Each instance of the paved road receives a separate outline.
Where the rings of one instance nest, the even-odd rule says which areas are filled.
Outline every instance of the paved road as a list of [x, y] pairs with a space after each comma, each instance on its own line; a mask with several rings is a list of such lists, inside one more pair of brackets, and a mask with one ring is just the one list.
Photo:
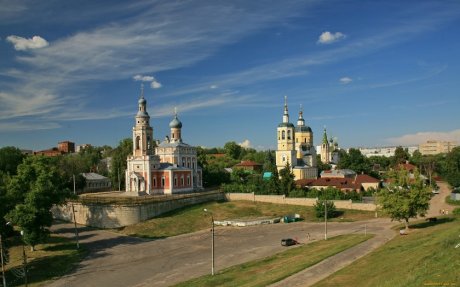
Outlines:
[[[75, 271], [50, 284], [50, 286], [168, 286], [189, 279], [210, 273], [211, 269], [211, 252], [210, 247], [211, 235], [209, 230], [152, 241], [124, 236], [109, 231], [97, 230], [82, 228], [80, 232], [81, 241], [90, 251], [90, 255], [83, 260]], [[280, 244], [280, 239], [286, 237], [296, 238], [302, 242], [308, 243], [306, 234], [310, 233], [312, 240], [321, 240], [324, 236], [323, 224], [299, 222], [287, 224], [265, 225], [239, 228], [235, 227], [222, 227], [216, 228], [216, 258], [215, 262], [216, 270], [220, 270], [227, 267], [263, 257], [285, 250]], [[386, 231], [393, 224], [387, 219], [376, 219], [360, 222], [338, 223], [328, 223], [328, 236], [350, 233], [363, 233], [365, 224], [369, 233], [379, 234]], [[73, 224], [62, 223], [52, 227], [56, 232], [70, 237], [73, 233]]]

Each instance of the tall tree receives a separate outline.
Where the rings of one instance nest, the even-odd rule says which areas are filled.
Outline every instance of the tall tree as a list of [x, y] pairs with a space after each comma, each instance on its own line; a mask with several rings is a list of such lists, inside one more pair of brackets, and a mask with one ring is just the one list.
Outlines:
[[348, 152], [349, 153], [342, 154], [338, 164], [338, 168], [343, 169], [350, 169], [358, 173], [362, 173], [363, 172], [367, 174], [370, 172], [371, 168], [370, 169], [370, 164], [366, 157], [362, 155], [359, 149], [351, 148], [350, 148]]
[[288, 196], [291, 191], [295, 188], [294, 175], [291, 170], [291, 168], [289, 162], [287, 162], [285, 167], [279, 171], [280, 179], [280, 189], [285, 196]]
[[23, 161], [24, 156], [20, 150], [18, 148], [9, 146], [7, 147], [0, 148], [0, 171], [4, 172], [5, 174], [14, 175], [15, 175], [17, 170], [17, 166]]
[[410, 156], [408, 150], [403, 148], [403, 147], [400, 146], [395, 149], [394, 159], [393, 157], [394, 165], [398, 165], [399, 164], [404, 163], [409, 160]]
[[127, 159], [128, 155], [132, 154], [133, 146], [132, 138], [125, 138], [119, 142], [119, 144], [116, 148], [111, 151], [112, 162], [110, 171], [109, 176], [111, 178], [113, 187], [118, 187], [120, 183], [120, 189], [124, 191], [125, 185], [125, 178], [124, 174], [127, 167]]
[[404, 221], [406, 230], [408, 229], [409, 219], [419, 216], [424, 216], [429, 207], [429, 202], [432, 194], [425, 184], [417, 169], [412, 178], [406, 170], [401, 169], [390, 173], [390, 183], [387, 188], [382, 189], [378, 194], [378, 201], [384, 212], [391, 216], [391, 220]]
[[45, 240], [49, 233], [48, 228], [52, 223], [52, 215], [50, 210], [53, 205], [62, 203], [70, 194], [69, 190], [64, 187], [64, 182], [62, 175], [56, 164], [56, 160], [51, 158], [40, 156], [33, 156], [25, 159], [23, 163], [18, 166], [18, 174], [12, 178], [8, 185], [7, 192], [7, 196], [10, 204], [15, 206], [9, 212], [6, 217], [23, 231], [23, 238], [26, 243], [30, 245], [33, 249], [35, 245]]
[[242, 147], [235, 142], [233, 141], [229, 141], [231, 142], [227, 142], [224, 146], [225, 153], [230, 157], [234, 159], [239, 159], [242, 151]]

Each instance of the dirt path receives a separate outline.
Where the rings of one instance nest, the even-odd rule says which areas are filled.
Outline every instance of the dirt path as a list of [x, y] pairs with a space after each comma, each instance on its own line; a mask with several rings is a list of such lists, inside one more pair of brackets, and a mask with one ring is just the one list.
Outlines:
[[450, 215], [455, 207], [448, 204], [445, 201], [446, 196], [450, 195], [451, 191], [447, 183], [445, 182], [438, 181], [437, 184], [439, 187], [440, 193], [433, 196], [430, 202], [430, 208], [428, 212], [426, 217], [433, 217], [437, 216], [442, 215], [442, 210], [447, 211]]

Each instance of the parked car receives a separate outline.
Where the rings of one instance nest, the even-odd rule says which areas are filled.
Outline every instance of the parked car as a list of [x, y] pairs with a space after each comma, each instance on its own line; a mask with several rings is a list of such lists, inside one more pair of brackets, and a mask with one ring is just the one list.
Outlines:
[[299, 243], [295, 240], [291, 238], [286, 238], [281, 240], [281, 245], [284, 246], [289, 246], [298, 244]]
[[439, 194], [440, 193], [439, 189], [432, 189], [432, 193], [435, 194]]

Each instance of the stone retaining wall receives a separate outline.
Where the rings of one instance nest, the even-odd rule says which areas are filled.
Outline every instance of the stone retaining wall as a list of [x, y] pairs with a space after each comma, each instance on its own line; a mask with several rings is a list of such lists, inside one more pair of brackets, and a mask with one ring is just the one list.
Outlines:
[[200, 193], [190, 194], [190, 196], [171, 197], [160, 201], [131, 204], [114, 204], [92, 203], [69, 202], [65, 205], [53, 207], [52, 211], [54, 218], [66, 221], [73, 222], [72, 204], [74, 206], [76, 222], [79, 224], [101, 228], [116, 228], [130, 225], [144, 221], [160, 215], [164, 213], [184, 207], [204, 202], [225, 200], [225, 196], [223, 192], [204, 192]]
[[[282, 195], [256, 195], [253, 193], [226, 193], [225, 196], [227, 200], [231, 201], [240, 200], [258, 202], [262, 202], [280, 204], [285, 204], [307, 206], [315, 206], [317, 199], [315, 198], [289, 198]], [[372, 203], [354, 203], [350, 200], [333, 200], [335, 207], [341, 209], [350, 209], [370, 211], [375, 211], [377, 206]]]

